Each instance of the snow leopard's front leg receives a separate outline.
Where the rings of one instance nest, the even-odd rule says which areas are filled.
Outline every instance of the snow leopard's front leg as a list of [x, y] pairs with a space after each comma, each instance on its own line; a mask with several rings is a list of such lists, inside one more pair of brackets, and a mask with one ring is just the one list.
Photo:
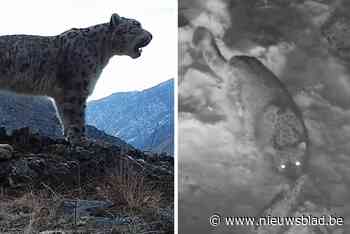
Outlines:
[[86, 97], [73, 92], [74, 93], [68, 94], [59, 100], [56, 100], [56, 104], [63, 126], [64, 131], [64, 135], [69, 142], [74, 144], [82, 141], [85, 136], [85, 115], [86, 101]]
[[69, 142], [73, 144], [79, 143], [85, 140], [85, 117], [86, 101], [89, 93], [88, 90], [88, 86], [89, 82], [85, 76], [74, 76], [71, 75], [62, 77], [63, 88], [61, 93], [60, 93], [54, 97], [56, 104], [57, 109], [63, 126], [64, 131], [64, 135]]

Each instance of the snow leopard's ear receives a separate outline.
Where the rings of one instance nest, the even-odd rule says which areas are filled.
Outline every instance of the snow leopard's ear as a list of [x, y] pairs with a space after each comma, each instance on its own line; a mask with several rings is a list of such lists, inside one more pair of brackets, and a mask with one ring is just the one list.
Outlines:
[[114, 13], [111, 17], [110, 21], [110, 25], [113, 26], [117, 26], [119, 24], [120, 20], [120, 16], [118, 14]]

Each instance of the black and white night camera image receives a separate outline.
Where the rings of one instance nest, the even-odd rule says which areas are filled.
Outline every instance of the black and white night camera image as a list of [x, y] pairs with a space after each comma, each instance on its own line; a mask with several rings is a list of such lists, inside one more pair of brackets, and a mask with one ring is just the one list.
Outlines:
[[178, 221], [179, 233], [296, 234], [350, 234], [350, 40], [350, 2], [343, 0], [204, 0], [179, 1], [179, 68], [178, 91], [179, 99], [178, 146], [179, 204]]

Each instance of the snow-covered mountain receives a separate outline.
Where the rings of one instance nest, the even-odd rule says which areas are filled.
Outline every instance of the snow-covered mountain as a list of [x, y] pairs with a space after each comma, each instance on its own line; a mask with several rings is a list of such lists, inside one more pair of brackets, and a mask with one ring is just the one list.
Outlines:
[[151, 88], [142, 91], [122, 92], [113, 94], [105, 98], [98, 100], [89, 102], [87, 108], [87, 124], [95, 126], [110, 135], [119, 137], [128, 143], [142, 150], [157, 152], [166, 152], [173, 155], [174, 147], [174, 80], [172, 79]]

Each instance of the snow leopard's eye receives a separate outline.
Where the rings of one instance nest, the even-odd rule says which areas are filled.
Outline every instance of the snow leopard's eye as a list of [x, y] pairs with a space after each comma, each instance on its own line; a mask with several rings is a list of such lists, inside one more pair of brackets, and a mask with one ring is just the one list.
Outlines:
[[141, 24], [137, 21], [133, 21], [132, 23], [134, 26], [141, 27]]
[[296, 166], [300, 166], [301, 164], [301, 162], [300, 161], [296, 161], [295, 164]]
[[286, 166], [287, 165], [283, 164], [279, 166], [283, 169], [287, 168], [286, 167]]

